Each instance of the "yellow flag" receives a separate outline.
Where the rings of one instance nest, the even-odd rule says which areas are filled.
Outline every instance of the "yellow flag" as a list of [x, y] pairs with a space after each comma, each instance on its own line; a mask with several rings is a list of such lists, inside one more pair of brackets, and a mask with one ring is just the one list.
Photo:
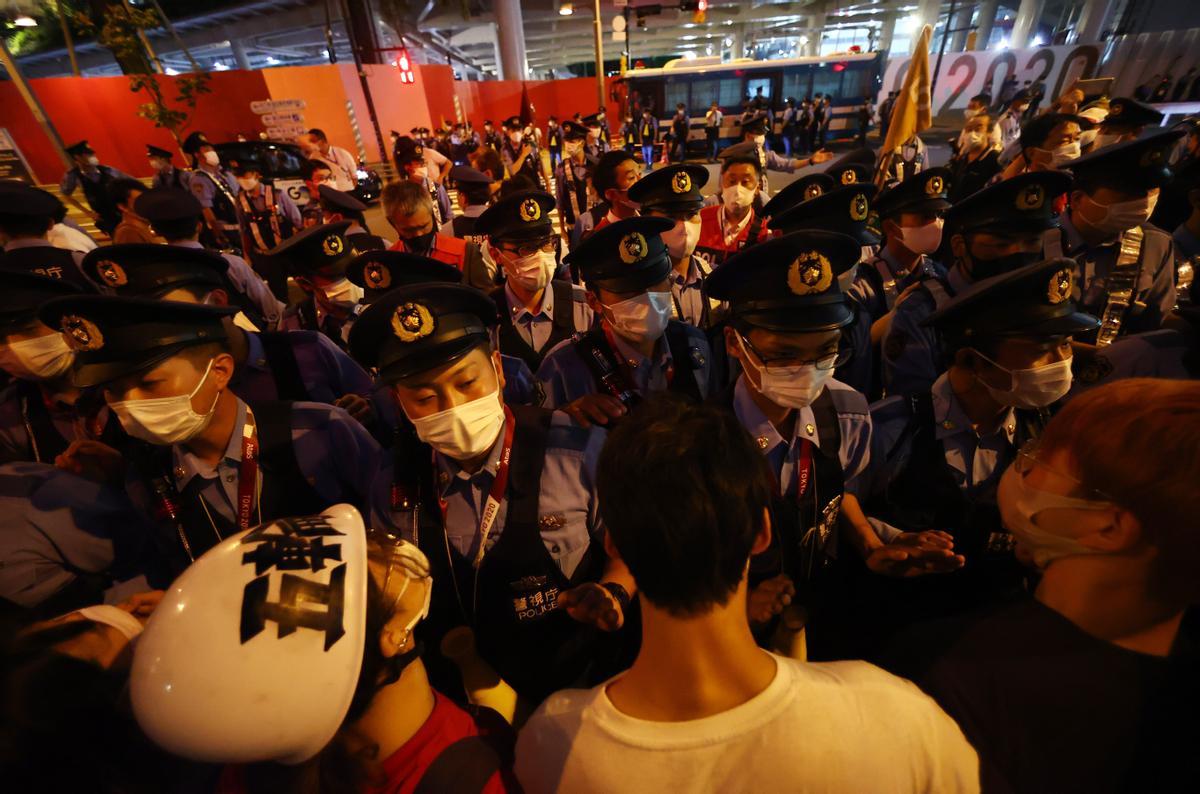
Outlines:
[[[903, 87], [898, 95], [892, 111], [888, 133], [881, 150], [881, 165], [890, 163], [892, 153], [915, 135], [931, 126], [930, 57], [931, 26], [925, 24], [916, 44]], [[887, 169], [883, 168], [880, 173], [880, 178]]]

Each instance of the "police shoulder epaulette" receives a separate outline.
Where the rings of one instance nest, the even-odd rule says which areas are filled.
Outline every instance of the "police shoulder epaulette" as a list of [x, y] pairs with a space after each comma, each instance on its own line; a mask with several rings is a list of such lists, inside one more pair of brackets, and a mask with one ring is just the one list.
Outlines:
[[856, 390], [845, 384], [835, 380], [830, 380], [827, 387], [835, 408], [838, 413], [843, 415], [852, 414], [867, 415], [871, 411], [866, 397]]

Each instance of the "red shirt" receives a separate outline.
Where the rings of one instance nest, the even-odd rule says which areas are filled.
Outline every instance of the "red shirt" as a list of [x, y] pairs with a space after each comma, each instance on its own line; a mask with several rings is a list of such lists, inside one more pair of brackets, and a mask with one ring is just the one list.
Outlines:
[[[455, 266], [460, 270], [464, 269], [464, 264], [467, 247], [467, 241], [440, 233], [435, 235], [433, 247], [427, 256], [438, 261]], [[404, 240], [399, 238], [388, 250], [393, 251], [407, 251]]]
[[[771, 237], [771, 233], [751, 209], [748, 220], [733, 241], [726, 242], [721, 205], [711, 205], [700, 210], [701, 230], [695, 253], [702, 257], [712, 270], [718, 267], [731, 255], [746, 247], [763, 241]], [[754, 240], [747, 239], [755, 229], [757, 234]]]

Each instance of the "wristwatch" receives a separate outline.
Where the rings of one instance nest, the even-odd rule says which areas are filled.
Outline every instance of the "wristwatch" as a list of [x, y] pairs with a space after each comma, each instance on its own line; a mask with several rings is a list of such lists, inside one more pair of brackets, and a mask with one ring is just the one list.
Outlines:
[[609, 592], [617, 601], [621, 608], [623, 614], [627, 613], [631, 603], [631, 596], [623, 585], [613, 582], [602, 582], [601, 586]]

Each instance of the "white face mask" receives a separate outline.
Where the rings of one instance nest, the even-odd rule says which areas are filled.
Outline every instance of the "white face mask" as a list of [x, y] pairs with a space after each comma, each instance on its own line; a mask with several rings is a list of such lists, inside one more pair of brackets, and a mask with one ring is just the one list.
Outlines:
[[333, 305], [346, 308], [356, 306], [362, 298], [364, 294], [362, 289], [345, 278], [344, 278], [322, 289], [323, 294], [327, 302]]
[[971, 150], [979, 148], [984, 145], [984, 136], [978, 131], [964, 132], [963, 141], [963, 147]]
[[535, 292], [544, 289], [557, 266], [554, 251], [539, 251], [525, 257], [519, 257], [502, 251], [498, 252], [506, 277], [525, 290]]
[[752, 137], [753, 142], [758, 146], [761, 147], [765, 144], [766, 138], [765, 134], [763, 135], [756, 135]]
[[0, 345], [0, 368], [14, 377], [26, 380], [40, 381], [53, 379], [67, 372], [73, 364], [75, 355], [58, 332], [49, 335], [13, 342], [6, 345]]
[[520, 145], [523, 137], [522, 133], [518, 132], [514, 132], [509, 135], [510, 139], [514, 145]]
[[154, 171], [161, 171], [165, 169], [167, 165], [165, 161], [156, 159], [152, 159], [148, 161], [150, 166]]
[[1153, 213], [1157, 203], [1158, 192], [1156, 191], [1144, 197], [1106, 205], [1098, 202], [1085, 195], [1084, 199], [1094, 207], [1104, 211], [1103, 217], [1097, 222], [1084, 217], [1084, 222], [1102, 232], [1113, 235], [1120, 234], [1126, 230], [1146, 223]]
[[198, 414], [193, 410], [191, 400], [199, 392], [211, 370], [213, 361], [209, 361], [204, 374], [190, 394], [161, 398], [122, 401], [109, 403], [109, 407], [117, 416], [123, 428], [130, 436], [157, 445], [170, 445], [187, 441], [202, 432], [211, 420], [219, 397], [219, 391], [205, 414]]
[[943, 220], [940, 218], [922, 226], [912, 227], [899, 227], [901, 241], [908, 250], [918, 254], [930, 254], [937, 250], [941, 243]]
[[722, 191], [722, 201], [726, 207], [731, 210], [741, 210], [749, 207], [752, 203], [756, 194], [756, 190], [738, 184], [725, 187]]
[[218, 154], [215, 150], [205, 151], [203, 157], [205, 162], [212, 167], [216, 167], [220, 165], [220, 158]]
[[1096, 129], [1086, 130], [1081, 132], [1080, 137], [1081, 149], [1089, 146], [1095, 143], [1098, 136]]
[[605, 307], [605, 312], [614, 330], [623, 337], [635, 343], [654, 341], [662, 337], [671, 318], [672, 296], [670, 292], [648, 292]]
[[964, 115], [967, 119], [971, 119], [977, 116], [982, 113], [984, 109], [973, 109], [969, 107], [964, 110]]
[[1122, 136], [1119, 134], [1094, 132], [1095, 138], [1095, 147], [1098, 148], [1116, 143], [1120, 141]]
[[427, 179], [428, 174], [428, 170], [427, 166], [422, 166], [414, 169], [410, 172], [413, 179], [423, 181]]
[[99, 165], [99, 161], [98, 156], [92, 155], [87, 158], [87, 163], [91, 166], [95, 166]]
[[999, 389], [992, 386], [985, 381], [980, 381], [997, 402], [1010, 407], [1031, 409], [1047, 407], [1063, 397], [1068, 393], [1072, 384], [1072, 358], [1028, 369], [1008, 370], [977, 351], [979, 356], [1010, 376], [1010, 385], [1008, 389]]
[[1067, 556], [1096, 554], [1100, 552], [1081, 543], [1075, 539], [1051, 532], [1037, 525], [1037, 516], [1045, 510], [1059, 509], [1110, 510], [1114, 507], [1111, 503], [1068, 497], [1031, 488], [1014, 466], [1010, 466], [1001, 477], [997, 492], [997, 500], [1003, 524], [1032, 556], [1038, 568], [1043, 568], [1055, 559]]
[[1064, 144], [1054, 149], [1051, 153], [1051, 164], [1055, 167], [1059, 167], [1080, 157], [1082, 147], [1080, 141], [1075, 141], [1071, 143]]
[[485, 396], [426, 417], [411, 420], [419, 438], [441, 454], [458, 461], [466, 461], [476, 457], [490, 449], [500, 434], [505, 416], [498, 389]]
[[699, 239], [702, 223], [698, 220], [677, 221], [674, 227], [661, 235], [663, 241], [666, 245], [671, 259], [678, 260], [691, 255], [694, 250]]
[[754, 355], [748, 352], [744, 341], [739, 337], [738, 341], [743, 353], [743, 361], [757, 374], [759, 382], [759, 392], [778, 406], [797, 409], [811, 405], [824, 389], [826, 383], [834, 373], [834, 369], [822, 370], [812, 364], [789, 366], [768, 367], [757, 362]]
[[243, 177], [238, 177], [237, 181], [241, 189], [245, 191], [252, 191], [256, 189], [260, 183], [257, 178]]

